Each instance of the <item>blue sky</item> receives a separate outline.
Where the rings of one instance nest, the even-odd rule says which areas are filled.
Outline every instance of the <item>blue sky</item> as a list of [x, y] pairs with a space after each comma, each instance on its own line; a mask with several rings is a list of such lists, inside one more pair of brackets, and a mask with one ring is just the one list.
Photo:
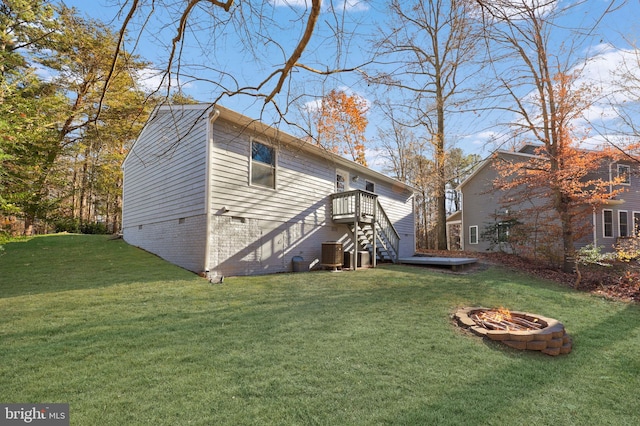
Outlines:
[[[180, 81], [185, 92], [201, 101], [212, 101], [219, 93], [218, 78], [211, 69], [223, 70], [227, 75], [224, 84], [230, 86], [235, 79], [240, 86], [255, 84], [273, 71], [274, 64], [282, 63], [283, 54], [291, 51], [302, 30], [299, 15], [310, 0], [273, 0], [262, 11], [267, 18], [277, 45], [266, 40], [250, 38], [261, 30], [239, 37], [232, 22], [217, 22], [217, 28], [225, 30], [211, 33], [211, 19], [202, 13], [194, 13], [189, 29], [192, 36], [185, 40], [183, 55], [184, 72], [198, 78], [185, 77]], [[366, 60], [367, 41], [380, 25], [384, 27], [389, 18], [385, 14], [388, 9], [384, 1], [324, 1], [320, 24], [313, 40], [302, 59], [305, 64], [320, 69], [339, 67], [352, 67]], [[603, 19], [598, 29], [580, 49], [579, 56], [592, 58], [584, 72], [584, 80], [614, 94], [614, 89], [609, 87], [612, 71], [620, 68], [620, 61], [632, 60], [637, 51], [631, 49], [629, 41], [635, 43], [640, 31], [640, 1], [632, 0], [627, 2], [620, 1], [620, 9]], [[504, 130], [493, 126], [496, 121], [508, 121], [509, 117], [498, 117], [495, 113], [459, 115], [449, 121], [452, 143], [469, 153], [479, 153], [484, 155], [497, 146], [489, 141], [504, 142]], [[294, 97], [311, 101], [312, 97], [336, 88], [349, 90], [373, 101], [377, 90], [365, 84], [357, 73], [343, 74], [321, 78], [305, 72], [297, 72], [287, 90], [277, 98], [281, 107]], [[166, 22], [167, 14], [160, 10], [148, 24], [147, 31], [140, 37], [136, 52], [159, 66], [168, 57], [166, 46], [175, 32], [175, 26], [161, 27], [162, 22]], [[66, 5], [75, 7], [83, 14], [119, 26], [120, 22], [118, 0], [63, 0]], [[568, 27], [591, 24], [600, 18], [600, 13], [610, 2], [606, 0], [591, 0], [580, 2], [570, 0], [577, 5], [561, 24]], [[261, 102], [250, 96], [239, 96], [221, 100], [223, 105], [255, 118], [269, 122], [273, 112], [268, 110], [261, 115]], [[611, 110], [605, 105], [595, 105], [588, 113], [590, 119], [601, 124], [612, 123]], [[358, 34], [348, 45], [341, 45], [342, 53], [337, 56], [334, 32], [341, 29]], [[384, 119], [373, 107], [369, 115], [368, 139], [375, 139], [377, 126], [384, 125]], [[367, 154], [369, 163], [375, 165], [380, 163], [379, 151], [372, 148]], [[249, 55], [243, 42], [249, 42], [256, 50]], [[225, 19], [225, 12], [216, 9], [216, 16]], [[326, 10], [331, 2], [334, 7], [334, 14]], [[564, 42], [559, 28], [557, 43]], [[477, 79], [488, 78], [480, 72]], [[559, 4], [566, 5], [571, 2], [562, 0]], [[254, 54], [262, 60], [256, 63]], [[178, 0], [178, 6], [186, 3]], [[622, 97], [616, 101], [628, 101]], [[148, 82], [157, 84], [157, 79]], [[598, 139], [595, 131], [594, 141]]]

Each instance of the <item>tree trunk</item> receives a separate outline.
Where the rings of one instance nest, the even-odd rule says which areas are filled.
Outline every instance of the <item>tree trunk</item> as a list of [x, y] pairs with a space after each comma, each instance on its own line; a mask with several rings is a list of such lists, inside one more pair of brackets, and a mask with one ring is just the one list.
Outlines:
[[569, 209], [569, 202], [559, 189], [555, 189], [555, 207], [560, 217], [562, 233], [563, 255], [563, 261], [562, 270], [567, 273], [573, 273], [575, 266], [575, 256], [574, 235], [572, 218]]
[[33, 234], [34, 219], [31, 215], [27, 214], [24, 219], [24, 225], [23, 236], [32, 236]]
[[447, 250], [446, 231], [446, 166], [445, 137], [445, 100], [442, 71], [443, 65], [440, 61], [437, 43], [434, 43], [434, 53], [436, 57], [435, 70], [435, 84], [437, 115], [436, 132], [436, 147], [435, 145], [437, 182], [436, 183], [436, 202], [437, 206], [436, 217], [436, 248], [439, 250]]
[[[567, 273], [573, 273], [575, 266], [575, 252], [573, 232], [571, 221], [570, 217], [562, 220], [563, 244], [563, 271]], [[567, 213], [565, 216], [569, 216]]]
[[[435, 200], [436, 204], [436, 212], [435, 247], [438, 250], [447, 250], [446, 233], [446, 193], [444, 183], [444, 161], [443, 164], [438, 166], [438, 184], [437, 184]], [[444, 153], [442, 153], [442, 157], [444, 157]]]

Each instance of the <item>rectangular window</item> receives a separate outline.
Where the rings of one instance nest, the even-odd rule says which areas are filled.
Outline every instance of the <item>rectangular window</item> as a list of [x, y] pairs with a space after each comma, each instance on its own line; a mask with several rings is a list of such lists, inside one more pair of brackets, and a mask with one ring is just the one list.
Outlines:
[[629, 236], [628, 219], [628, 215], [627, 211], [619, 211], [619, 236], [621, 237], [625, 237]]
[[343, 172], [341, 171], [337, 171], [336, 174], [336, 192], [344, 192], [346, 188], [345, 187], [345, 183], [347, 179], [347, 175]]
[[375, 191], [375, 183], [367, 180], [365, 182], [365, 190], [369, 192], [374, 193]]
[[606, 237], [613, 237], [613, 211], [611, 210], [603, 210], [603, 236]]
[[497, 238], [499, 242], [504, 242], [508, 241], [510, 232], [511, 223], [509, 222], [500, 222], [498, 223], [497, 232]]
[[633, 236], [638, 237], [640, 236], [640, 212], [633, 212], [633, 232], [634, 232]]
[[630, 167], [631, 166], [627, 165], [618, 164], [617, 166], [618, 178], [620, 178], [621, 184], [624, 184], [629, 185], [630, 183]]
[[276, 189], [275, 188], [275, 176], [276, 162], [275, 149], [262, 143], [256, 141], [252, 141], [251, 160], [251, 184], [253, 185]]
[[475, 226], [470, 226], [469, 229], [469, 243], [472, 244], [478, 244], [478, 227], [477, 225]]

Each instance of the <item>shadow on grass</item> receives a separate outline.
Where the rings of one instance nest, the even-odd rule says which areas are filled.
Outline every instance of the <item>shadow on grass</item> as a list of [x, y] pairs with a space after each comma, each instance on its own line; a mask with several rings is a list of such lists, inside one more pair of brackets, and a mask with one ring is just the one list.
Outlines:
[[36, 237], [6, 243], [4, 252], [0, 257], [0, 298], [64, 291], [99, 288], [122, 284], [178, 280], [200, 279], [196, 275], [173, 265], [149, 253], [129, 245], [122, 240], [103, 235], [56, 234]]
[[[207, 401], [209, 418], [194, 423], [209, 424], [275, 424], [278, 417], [282, 424], [591, 424], [579, 410], [591, 405], [606, 413], [608, 400], [580, 401], [590, 394], [578, 387], [590, 382], [593, 364], [604, 364], [602, 352], [636, 335], [640, 320], [637, 307], [605, 304], [591, 320], [581, 318], [575, 309], [566, 310], [575, 342], [574, 354], [557, 358], [493, 347], [491, 352], [473, 342], [477, 337], [456, 332], [447, 315], [457, 302], [505, 300], [525, 287], [503, 288], [499, 270], [471, 277], [451, 277], [408, 268], [391, 267], [359, 272], [294, 274], [231, 279], [202, 291], [178, 292], [174, 287], [141, 295], [134, 292], [121, 300], [105, 300], [101, 309], [89, 307], [90, 315], [72, 309], [58, 314], [57, 324], [45, 317], [42, 327], [30, 324], [28, 330], [13, 330], [2, 338], [13, 341], [7, 384], [39, 371], [24, 362], [24, 354], [42, 359], [41, 370], [48, 371], [50, 365], [64, 366], [64, 378], [49, 386], [50, 394], [74, 403], [78, 418], [91, 425], [91, 403], [81, 403], [82, 389], [96, 389], [102, 401], [111, 401], [121, 394], [132, 394], [131, 399], [144, 415], [157, 420], [174, 413], [199, 412], [196, 401]], [[551, 301], [544, 285], [539, 285], [525, 301], [531, 306], [549, 302], [552, 310], [562, 306], [563, 297]], [[131, 389], [132, 383], [147, 377], [162, 378], [160, 382]], [[580, 296], [584, 311], [597, 305], [597, 299]], [[121, 410], [110, 424], [126, 424], [126, 409]], [[13, 394], [26, 400], [33, 396], [16, 386]], [[138, 252], [125, 247], [123, 259]], [[632, 410], [625, 405], [620, 412], [627, 415]], [[104, 285], [119, 283], [112, 277]], [[99, 247], [119, 242], [103, 241]]]

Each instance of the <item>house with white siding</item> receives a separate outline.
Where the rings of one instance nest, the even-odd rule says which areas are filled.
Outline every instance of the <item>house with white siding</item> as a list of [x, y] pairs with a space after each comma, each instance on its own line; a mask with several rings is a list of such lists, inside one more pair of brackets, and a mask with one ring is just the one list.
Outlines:
[[248, 117], [218, 105], [196, 104], [192, 105], [167, 105], [156, 108], [123, 163], [123, 238], [128, 242], [184, 268], [216, 280], [224, 276], [265, 274], [291, 271], [294, 264], [305, 269], [320, 268], [326, 261], [325, 247], [340, 246], [353, 266], [396, 260], [415, 254], [414, 192], [412, 188], [396, 180]]

